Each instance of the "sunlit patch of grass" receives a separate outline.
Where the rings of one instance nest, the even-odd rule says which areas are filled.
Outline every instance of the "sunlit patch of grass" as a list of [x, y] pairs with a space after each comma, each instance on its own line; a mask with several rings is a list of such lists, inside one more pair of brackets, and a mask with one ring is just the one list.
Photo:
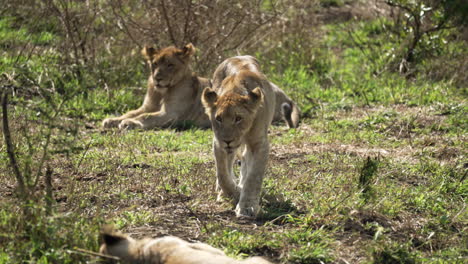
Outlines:
[[254, 255], [260, 253], [265, 250], [274, 251], [280, 247], [278, 240], [272, 240], [269, 234], [265, 232], [266, 233], [252, 235], [239, 230], [221, 229], [216, 231], [210, 238], [208, 242], [213, 245], [224, 248], [227, 253], [234, 256], [244, 255], [245, 256], [250, 255]]
[[[0, 211], [0, 222], [5, 223], [0, 226], [0, 234], [2, 237], [6, 234], [16, 234], [2, 243], [2, 252], [0, 256], [1, 263], [18, 263], [22, 260], [27, 259], [35, 263], [49, 263], [52, 261], [63, 263], [75, 263], [81, 260], [81, 256], [71, 252], [75, 247], [84, 248], [97, 248], [97, 242], [94, 236], [102, 222], [99, 218], [91, 219], [80, 216], [74, 213], [60, 214], [58, 213], [53, 216], [46, 215], [44, 208], [40, 208], [36, 205], [29, 205], [28, 212], [33, 213], [30, 219], [23, 219], [14, 211], [18, 210], [17, 205], [5, 204]], [[26, 227], [27, 231], [17, 233], [21, 226]]]
[[421, 259], [417, 252], [412, 251], [409, 246], [410, 245], [404, 244], [394, 243], [390, 243], [385, 245], [381, 248], [374, 249], [373, 256], [373, 263], [385, 264], [386, 263], [418, 263], [418, 259]]
[[[33, 88], [12, 98], [10, 112], [16, 140], [24, 132], [17, 128], [26, 123], [25, 131], [31, 132], [32, 149], [37, 151], [43, 143], [42, 127], [48, 120], [45, 116], [65, 98], [63, 114], [55, 124], [49, 163], [53, 168], [53, 215], [45, 215], [43, 200], [28, 204], [34, 211], [32, 219], [20, 219], [22, 209], [13, 194], [15, 183], [4, 146], [0, 145], [0, 171], [2, 202], [6, 201], [0, 212], [0, 262], [69, 263], [87, 262], [89, 258], [70, 253], [74, 246], [96, 251], [98, 227], [105, 221], [127, 231], [150, 226], [156, 233], [173, 234], [191, 240], [205, 241], [224, 250], [233, 257], [264, 255], [279, 263], [340, 263], [342, 254], [347, 262], [410, 263], [419, 260], [435, 263], [456, 262], [466, 255], [465, 206], [468, 189], [466, 178], [466, 155], [467, 107], [463, 89], [458, 89], [448, 81], [429, 81], [424, 78], [409, 78], [385, 69], [392, 46], [382, 25], [389, 21], [367, 21], [325, 26], [326, 33], [309, 65], [301, 65], [285, 51], [283, 57], [289, 65], [281, 73], [276, 64], [261, 60], [268, 77], [286, 91], [302, 107], [303, 119], [300, 128], [288, 130], [284, 125], [270, 127], [269, 135], [271, 150], [262, 196], [263, 215], [256, 221], [244, 222], [235, 219], [232, 203], [216, 203], [215, 183], [216, 179], [212, 145], [213, 131], [194, 128], [121, 131], [117, 129], [101, 130], [100, 123], [105, 117], [121, 114], [140, 105], [145, 94], [146, 72], [139, 58], [128, 60], [128, 65], [117, 65], [105, 59], [93, 69], [62, 67], [63, 54], [52, 48], [43, 48], [57, 40], [52, 29], [31, 35], [25, 28], [14, 28], [9, 18], [1, 18], [0, 23], [0, 46], [23, 45], [29, 42], [37, 44], [42, 53], [17, 57], [6, 48], [0, 60], [0, 70], [17, 76], [15, 85], [27, 84]], [[361, 40], [379, 46], [376, 50], [357, 46], [349, 37], [348, 26]], [[28, 140], [17, 140], [15, 145], [19, 158], [25, 159], [28, 152]], [[42, 179], [37, 189], [39, 198], [44, 193]], [[152, 231], [141, 235], [153, 236]]]
[[292, 244], [298, 244], [299, 246], [290, 251], [288, 255], [288, 260], [293, 263], [325, 263], [333, 261], [333, 259], [330, 255], [330, 243], [331, 241], [327, 234], [322, 229], [314, 230], [306, 230], [296, 230], [290, 233], [286, 233], [285, 237], [286, 236]]
[[228, 253], [234, 256], [245, 255], [253, 255], [262, 254], [267, 256], [271, 254], [276, 255], [285, 248], [290, 248], [289, 252], [286, 257], [288, 263], [313, 263], [328, 262], [333, 259], [330, 255], [330, 247], [331, 241], [327, 234], [322, 230], [297, 229], [283, 230], [283, 233], [258, 232], [254, 235], [249, 234], [239, 230], [221, 229], [215, 232], [211, 237], [208, 242], [213, 245], [224, 248]]

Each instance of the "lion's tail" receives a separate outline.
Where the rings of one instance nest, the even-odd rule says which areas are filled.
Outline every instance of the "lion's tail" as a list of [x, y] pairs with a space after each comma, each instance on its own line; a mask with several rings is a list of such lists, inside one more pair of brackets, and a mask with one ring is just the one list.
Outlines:
[[289, 128], [297, 128], [299, 124], [300, 118], [300, 111], [296, 104], [292, 101], [288, 101], [290, 102], [285, 102], [281, 105], [283, 117], [287, 123]]

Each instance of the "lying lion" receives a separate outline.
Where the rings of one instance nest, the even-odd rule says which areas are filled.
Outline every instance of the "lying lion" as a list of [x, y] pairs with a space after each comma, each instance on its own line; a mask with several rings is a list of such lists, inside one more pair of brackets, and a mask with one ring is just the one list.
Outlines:
[[211, 85], [208, 79], [199, 77], [192, 73], [190, 66], [190, 60], [196, 50], [192, 44], [188, 44], [181, 49], [174, 47], [168, 47], [161, 50], [157, 50], [151, 47], [146, 47], [142, 50], [142, 54], [147, 61], [151, 73], [148, 79], [148, 86], [146, 95], [142, 106], [119, 117], [105, 119], [102, 123], [103, 128], [118, 127], [121, 129], [132, 129], [136, 128], [147, 129], [151, 129], [157, 127], [167, 127], [181, 123], [188, 122], [199, 127], [210, 127], [210, 122], [204, 111], [200, 98], [203, 88]]
[[136, 240], [126, 235], [114, 231], [108, 227], [103, 229], [101, 236], [104, 242], [101, 246], [99, 253], [117, 257], [121, 260], [117, 263], [146, 264], [272, 264], [272, 263], [260, 257], [254, 257], [241, 261], [227, 257], [222, 251], [203, 243], [190, 243], [176, 237], [168, 236], [155, 239], [146, 238], [140, 240]]
[[[202, 102], [211, 121], [214, 133], [213, 146], [216, 165], [218, 200], [225, 196], [234, 200], [236, 204], [236, 216], [242, 218], [255, 218], [260, 210], [260, 195], [269, 153], [268, 128], [279, 108], [283, 108], [283, 113], [296, 112], [294, 106], [282, 90], [268, 80], [261, 72], [258, 61], [253, 56], [239, 56], [227, 59], [219, 65], [214, 74], [213, 83], [213, 88], [205, 87], [202, 97]], [[233, 166], [238, 150], [242, 151], [240, 178], [238, 184], [234, 175]], [[289, 121], [294, 125], [298, 125], [295, 118]]]

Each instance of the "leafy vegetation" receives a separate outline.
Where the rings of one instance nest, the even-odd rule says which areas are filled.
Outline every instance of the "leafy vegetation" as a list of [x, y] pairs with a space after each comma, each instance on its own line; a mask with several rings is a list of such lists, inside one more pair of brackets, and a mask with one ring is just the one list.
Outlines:
[[[146, 71], [135, 43], [123, 42], [136, 35], [134, 29], [124, 30], [131, 19], [141, 19], [140, 33], [145, 34], [146, 21], [137, 5], [127, 7], [115, 5], [111, 9], [74, 1], [54, 1], [49, 5], [34, 3], [34, 12], [24, 6], [5, 3], [0, 21], [0, 61], [2, 96], [9, 95], [7, 112], [13, 149], [24, 184], [24, 193], [18, 193], [18, 184], [4, 143], [0, 147], [0, 263], [97, 263], [99, 259], [79, 250], [99, 250], [98, 230], [103, 223], [113, 223], [116, 227], [137, 237], [172, 234], [190, 240], [199, 240], [223, 249], [228, 255], [238, 258], [254, 255], [263, 255], [278, 263], [458, 263], [467, 259], [466, 202], [468, 187], [466, 177], [468, 120], [466, 67], [467, 43], [459, 34], [459, 25], [465, 25], [462, 9], [445, 18], [446, 10], [453, 10], [447, 0], [427, 11], [429, 4], [418, 1], [394, 1], [380, 8], [386, 12], [380, 17], [369, 16], [372, 7], [362, 8], [362, 1], [334, 1], [326, 0], [299, 5], [296, 1], [265, 1], [259, 13], [248, 14], [249, 20], [266, 11], [271, 20], [282, 4], [290, 4], [262, 38], [248, 41], [259, 44], [239, 47], [241, 53], [253, 52], [258, 57], [267, 76], [285, 90], [301, 107], [304, 118], [299, 129], [289, 131], [283, 126], [272, 126], [270, 132], [271, 154], [262, 200], [263, 214], [256, 222], [237, 220], [228, 202], [216, 202], [214, 168], [211, 145], [212, 131], [194, 128], [145, 131], [101, 130], [102, 118], [136, 108], [140, 104], [145, 91]], [[431, 29], [445, 19], [451, 26], [426, 33], [413, 49], [410, 64], [407, 57], [417, 18], [399, 21], [406, 14], [403, 5], [413, 10], [423, 9], [432, 19], [419, 21]], [[202, 72], [212, 72], [217, 61], [200, 62], [201, 55], [193, 65]], [[115, 26], [109, 16], [123, 16], [131, 9], [135, 17], [123, 17]], [[97, 20], [85, 10], [100, 10], [106, 14]], [[364, 10], [365, 14], [353, 13], [355, 18], [345, 19], [347, 10]], [[314, 20], [302, 15], [304, 11], [325, 18]], [[235, 52], [218, 50], [214, 53], [228, 57]], [[68, 26], [83, 25], [76, 32], [62, 23], [71, 20]], [[198, 45], [194, 45], [208, 53], [209, 44]], [[282, 21], [289, 23], [289, 30], [281, 31]], [[182, 33], [176, 31], [173, 37], [182, 42]], [[391, 7], [399, 16], [391, 16]], [[242, 30], [252, 29], [243, 24]]]

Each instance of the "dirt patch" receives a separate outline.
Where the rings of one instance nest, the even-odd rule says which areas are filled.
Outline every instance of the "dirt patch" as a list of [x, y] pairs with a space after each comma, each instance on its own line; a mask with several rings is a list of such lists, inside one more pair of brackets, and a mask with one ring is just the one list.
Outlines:
[[328, 143], [319, 143], [301, 142], [303, 143], [291, 145], [273, 146], [270, 154], [272, 159], [288, 161], [297, 158], [302, 158], [307, 155], [329, 153], [333, 153], [361, 157], [363, 158], [368, 157], [376, 158], [381, 157], [392, 158], [398, 160], [403, 160], [411, 162], [417, 162], [414, 156], [417, 151], [409, 146], [404, 148], [394, 149], [389, 149], [377, 148], [355, 145], [350, 144]]
[[434, 157], [440, 160], [451, 160], [461, 156], [465, 154], [461, 149], [453, 147], [445, 146], [444, 148], [438, 149], [434, 152]]
[[[404, 105], [395, 105], [390, 107], [381, 106], [373, 107], [356, 107], [349, 111], [337, 111], [333, 117], [333, 121], [323, 121], [325, 126], [329, 122], [335, 122], [339, 120], [347, 120], [353, 123], [368, 122], [363, 120], [370, 120], [377, 119], [377, 123], [366, 129], [373, 129], [374, 133], [386, 135], [389, 142], [384, 142], [390, 147], [382, 147], [366, 145], [363, 140], [356, 139], [357, 143], [348, 143], [332, 142], [322, 143], [314, 142], [310, 138], [318, 137], [327, 131], [320, 127], [315, 127], [306, 123], [301, 124], [300, 129], [302, 136], [290, 144], [273, 144], [271, 153], [279, 160], [292, 159], [315, 153], [325, 153], [329, 152], [360, 157], [384, 157], [391, 158], [397, 161], [403, 161], [413, 163], [418, 162], [422, 152], [432, 152], [431, 157], [441, 161], [449, 162], [461, 156], [466, 156], [466, 152], [459, 147], [452, 146], [454, 141], [464, 140], [466, 135], [448, 135], [446, 129], [447, 116], [439, 115], [432, 107], [411, 107]], [[282, 136], [286, 131], [279, 128], [270, 133], [275, 136]], [[379, 120], [380, 116], [389, 120]], [[394, 142], [396, 144], [388, 144]]]
[[272, 153], [277, 156], [278, 159], [288, 159], [302, 157], [309, 154], [317, 153], [332, 152], [342, 154], [358, 156], [366, 157], [369, 156], [373, 157], [378, 156], [382, 156], [386, 157], [391, 155], [391, 152], [384, 149], [378, 148], [370, 148], [362, 147], [354, 145], [334, 143], [314, 143], [304, 142], [299, 145], [289, 146], [278, 146], [272, 149]]

